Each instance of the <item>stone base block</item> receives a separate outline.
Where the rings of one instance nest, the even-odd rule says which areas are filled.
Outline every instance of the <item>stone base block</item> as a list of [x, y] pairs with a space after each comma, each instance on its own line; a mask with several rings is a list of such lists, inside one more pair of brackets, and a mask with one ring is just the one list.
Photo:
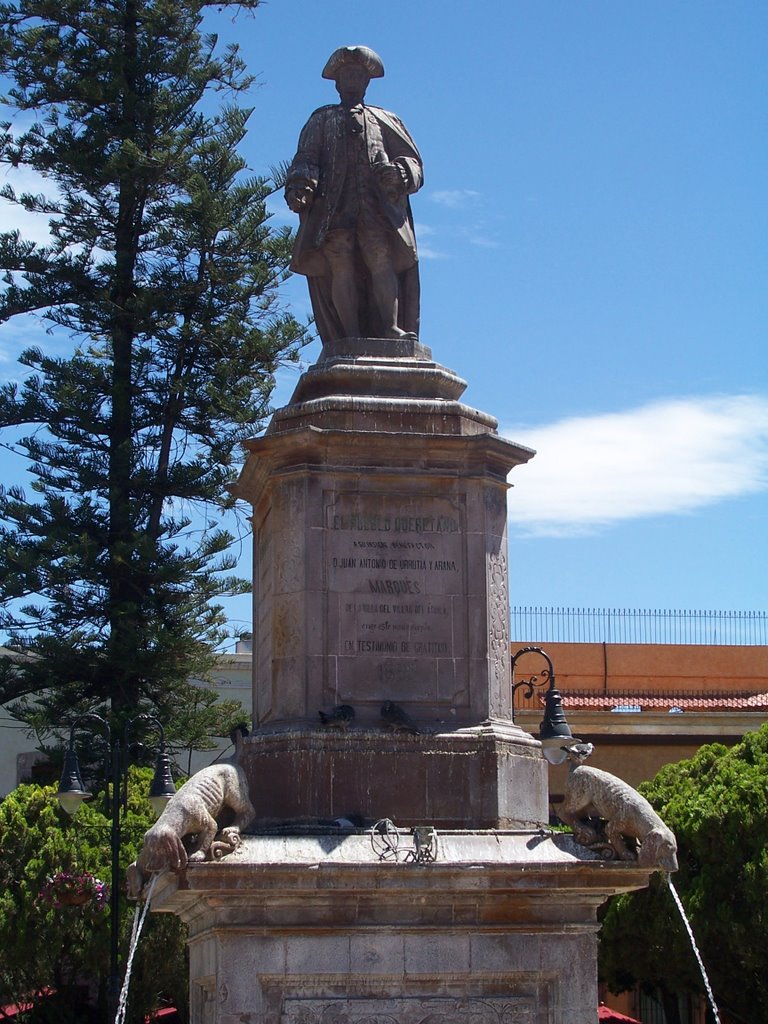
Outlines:
[[251, 735], [238, 746], [238, 760], [245, 771], [258, 822], [342, 817], [356, 814], [372, 822], [386, 817], [408, 826], [427, 824], [440, 828], [525, 828], [548, 823], [547, 774], [537, 741], [514, 726], [490, 726], [439, 735], [388, 734], [377, 732], [294, 731]]
[[599, 862], [564, 836], [541, 832], [438, 833], [428, 862], [410, 856], [405, 835], [397, 857], [384, 859], [369, 834], [246, 837], [238, 852], [217, 863], [189, 865], [184, 874], [160, 876], [152, 908], [180, 915], [189, 925], [192, 1024], [594, 1024], [597, 1016], [596, 910], [609, 895], [647, 885], [649, 871], [624, 864]]

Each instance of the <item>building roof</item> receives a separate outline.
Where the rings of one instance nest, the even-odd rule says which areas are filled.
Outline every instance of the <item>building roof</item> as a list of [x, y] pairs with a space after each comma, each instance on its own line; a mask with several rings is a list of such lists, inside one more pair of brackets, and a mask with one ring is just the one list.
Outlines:
[[562, 701], [564, 710], [600, 710], [617, 712], [639, 710], [644, 711], [691, 712], [708, 711], [712, 712], [753, 711], [765, 714], [768, 710], [768, 693], [740, 692], [684, 692], [653, 692], [631, 691], [605, 693], [589, 690], [562, 690]]
[[598, 1008], [598, 1021], [603, 1021], [624, 1022], [624, 1024], [642, 1024], [639, 1021], [624, 1014], [612, 1009], [602, 1002]]

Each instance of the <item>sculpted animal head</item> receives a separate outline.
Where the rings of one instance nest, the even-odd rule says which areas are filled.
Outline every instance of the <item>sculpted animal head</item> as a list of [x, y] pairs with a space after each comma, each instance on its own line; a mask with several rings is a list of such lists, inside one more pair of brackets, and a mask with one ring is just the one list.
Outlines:
[[638, 858], [638, 865], [645, 867], [656, 867], [668, 872], [678, 871], [677, 846], [675, 835], [665, 826], [651, 830], [644, 838], [640, 847]]
[[160, 827], [158, 822], [145, 835], [143, 848], [140, 857], [140, 865], [146, 871], [160, 871], [169, 866], [172, 870], [178, 870], [186, 866], [188, 859], [187, 853], [178, 835], [169, 827]]
[[568, 754], [568, 760], [574, 765], [584, 764], [593, 752], [594, 748], [593, 743], [575, 743], [561, 748]]

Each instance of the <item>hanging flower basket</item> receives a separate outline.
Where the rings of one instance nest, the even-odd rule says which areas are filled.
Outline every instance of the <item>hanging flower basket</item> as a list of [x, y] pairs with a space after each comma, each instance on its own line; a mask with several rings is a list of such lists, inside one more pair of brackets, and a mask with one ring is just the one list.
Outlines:
[[48, 878], [38, 895], [38, 901], [57, 908], [68, 906], [88, 906], [92, 909], [100, 910], [105, 908], [109, 900], [109, 887], [89, 872], [60, 872]]
[[63, 906], [82, 906], [89, 902], [90, 894], [83, 892], [79, 893], [63, 891], [58, 894], [58, 905]]

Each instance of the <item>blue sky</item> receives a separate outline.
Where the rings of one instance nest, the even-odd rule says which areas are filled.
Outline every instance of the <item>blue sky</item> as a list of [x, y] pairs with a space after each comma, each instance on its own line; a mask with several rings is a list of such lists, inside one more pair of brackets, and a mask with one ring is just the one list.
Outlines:
[[[426, 184], [412, 202], [421, 254], [423, 340], [436, 360], [469, 381], [464, 401], [498, 417], [500, 433], [539, 451], [533, 462], [512, 472], [510, 499], [511, 603], [584, 607], [766, 609], [768, 491], [768, 287], [766, 269], [768, 150], [768, 7], [763, 0], [646, 0], [641, 4], [608, 0], [483, 0], [470, 6], [449, 0], [391, 0], [386, 5], [365, 0], [273, 0], [250, 17], [222, 13], [209, 19], [224, 40], [237, 40], [258, 84], [244, 155], [256, 173], [292, 156], [299, 130], [313, 108], [336, 99], [333, 85], [319, 76], [326, 59], [338, 45], [361, 43], [373, 47], [385, 61], [386, 77], [370, 84], [367, 100], [396, 112], [410, 129], [424, 157]], [[13, 358], [31, 332], [17, 324], [0, 330], [0, 376], [14, 376]], [[285, 290], [299, 316], [310, 312], [303, 279], [294, 279]], [[294, 370], [281, 375], [276, 404], [286, 402], [299, 374]], [[275, 224], [295, 221], [278, 196], [273, 205]], [[248, 619], [248, 604], [233, 602], [232, 618]], [[318, 356], [317, 343], [304, 351], [305, 365]]]

